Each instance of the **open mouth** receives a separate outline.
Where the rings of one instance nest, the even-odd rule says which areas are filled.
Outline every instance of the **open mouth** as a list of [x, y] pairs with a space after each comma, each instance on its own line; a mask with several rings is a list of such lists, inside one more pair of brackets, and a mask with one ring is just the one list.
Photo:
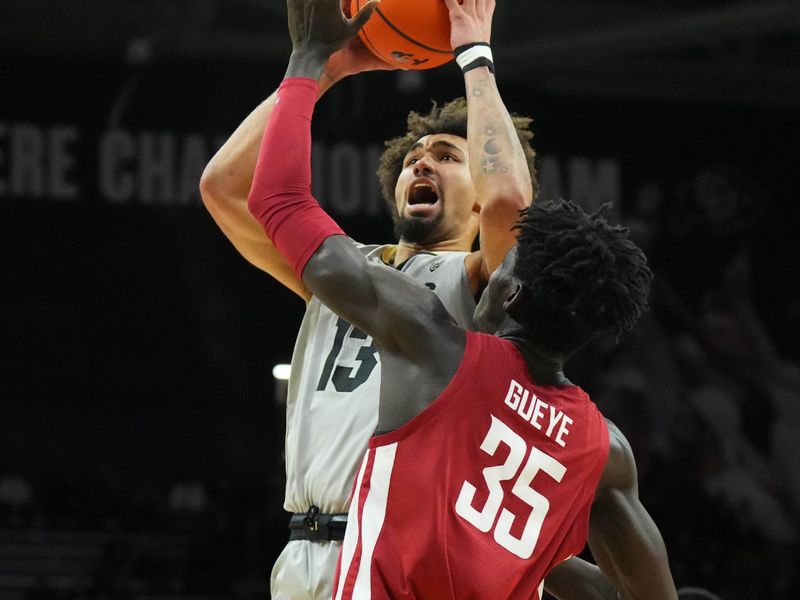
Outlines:
[[411, 185], [408, 194], [408, 201], [407, 203], [409, 207], [423, 207], [435, 205], [439, 199], [438, 189], [433, 182], [426, 180], [419, 180]]

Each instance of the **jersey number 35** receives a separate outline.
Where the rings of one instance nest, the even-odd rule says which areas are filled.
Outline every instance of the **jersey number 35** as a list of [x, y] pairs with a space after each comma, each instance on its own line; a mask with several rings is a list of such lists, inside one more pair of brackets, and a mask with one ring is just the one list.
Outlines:
[[[550, 456], [534, 447], [529, 448], [525, 440], [500, 420], [492, 416], [491, 426], [480, 447], [483, 452], [493, 456], [501, 443], [510, 448], [505, 463], [483, 469], [484, 482], [489, 496], [481, 509], [472, 506], [477, 488], [468, 481], [464, 482], [455, 505], [456, 513], [483, 533], [493, 530], [494, 540], [501, 546], [520, 558], [529, 559], [533, 553], [545, 518], [549, 509], [549, 500], [530, 487], [534, 477], [541, 471], [559, 483], [566, 472], [566, 467]], [[512, 493], [532, 508], [521, 536], [517, 538], [511, 534], [511, 527], [518, 516], [503, 507], [504, 492], [500, 482], [514, 480]], [[519, 471], [527, 454], [527, 461]]]

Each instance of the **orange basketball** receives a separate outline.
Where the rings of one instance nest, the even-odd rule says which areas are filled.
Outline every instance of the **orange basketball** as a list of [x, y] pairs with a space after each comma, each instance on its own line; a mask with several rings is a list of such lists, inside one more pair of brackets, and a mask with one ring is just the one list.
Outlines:
[[[358, 35], [367, 48], [374, 54], [386, 62], [403, 69], [430, 69], [441, 65], [453, 59], [450, 41], [450, 21], [447, 7], [443, 0], [381, 0], [376, 10]], [[350, 0], [351, 14], [355, 14], [367, 0]]]

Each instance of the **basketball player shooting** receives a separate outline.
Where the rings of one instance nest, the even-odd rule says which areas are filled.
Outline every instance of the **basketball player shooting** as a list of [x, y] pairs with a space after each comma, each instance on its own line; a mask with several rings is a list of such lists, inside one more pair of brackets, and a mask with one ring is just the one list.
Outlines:
[[[619, 590], [620, 598], [676, 599], [662, 538], [638, 498], [635, 465], [628, 442], [614, 425], [604, 420], [586, 394], [563, 376], [563, 362], [574, 352], [598, 335], [629, 330], [645, 309], [651, 275], [642, 252], [628, 239], [627, 231], [564, 201], [529, 208], [517, 225], [519, 240], [492, 275], [474, 314], [481, 334], [457, 327], [439, 299], [426, 286], [368, 259], [318, 206], [310, 191], [310, 122], [319, 91], [317, 82], [329, 56], [352, 38], [375, 5], [369, 4], [351, 20], [344, 18], [336, 0], [289, 0], [289, 26], [294, 50], [263, 140], [248, 207], [305, 287], [342, 318], [372, 336], [383, 362], [377, 432], [371, 439], [357, 477], [334, 592], [336, 598], [541, 598], [544, 577], [558, 564], [581, 551], [587, 539], [598, 564]], [[465, 72], [474, 71], [477, 86], [493, 69], [490, 53], [480, 49], [458, 62]], [[449, 8], [476, 20], [490, 2], [446, 0]]]
[[[287, 480], [284, 507], [291, 514], [289, 540], [273, 567], [270, 587], [273, 600], [320, 600], [330, 598], [334, 572], [345, 527], [353, 479], [369, 438], [376, 428], [381, 365], [372, 338], [332, 312], [317, 299], [275, 248], [259, 224], [247, 211], [247, 199], [268, 118], [276, 103], [273, 93], [243, 121], [209, 164], [200, 183], [203, 201], [218, 225], [244, 257], [306, 300], [306, 311], [296, 340], [287, 404], [286, 469]], [[470, 329], [476, 292], [484, 287], [489, 275], [515, 241], [512, 226], [520, 209], [529, 204], [533, 195], [530, 119], [509, 116], [491, 76], [478, 94], [433, 108], [429, 114], [410, 113], [408, 132], [389, 143], [379, 172], [385, 199], [390, 203], [400, 243], [375, 246], [356, 245], [368, 259], [386, 268], [393, 268], [430, 286], [459, 324]], [[348, 74], [388, 67], [352, 40], [330, 56], [318, 80], [321, 93]], [[477, 26], [488, 33], [492, 21], [489, 13], [481, 23], [456, 22], [453, 32]], [[503, 175], [485, 182], [481, 163], [489, 159]], [[481, 231], [480, 250], [470, 252], [479, 227]], [[261, 169], [284, 168], [277, 163], [261, 165]], [[495, 136], [484, 138], [485, 129], [494, 128]], [[587, 600], [587, 595], [574, 595], [566, 600]], [[492, 155], [482, 149], [491, 138]]]

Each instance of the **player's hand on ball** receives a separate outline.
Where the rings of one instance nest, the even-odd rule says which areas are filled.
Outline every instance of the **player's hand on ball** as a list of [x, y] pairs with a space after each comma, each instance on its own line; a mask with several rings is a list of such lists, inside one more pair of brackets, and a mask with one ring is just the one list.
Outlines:
[[338, 81], [348, 76], [363, 72], [379, 70], [395, 70], [399, 68], [382, 60], [366, 48], [361, 40], [356, 37], [330, 56], [326, 65], [323, 75], [333, 83]]
[[349, 20], [342, 11], [340, 0], [287, 0], [288, 24], [294, 51], [307, 52], [329, 56], [349, 42], [369, 18], [380, 0], [370, 0]]
[[444, 0], [449, 11], [451, 26], [450, 42], [453, 49], [466, 44], [478, 42], [490, 43], [492, 19], [495, 7], [495, 0], [463, 0], [460, 4], [458, 0]]
[[[363, 72], [379, 70], [397, 70], [397, 66], [390, 64], [378, 57], [366, 48], [359, 37], [355, 37], [343, 47], [330, 56], [324, 70], [324, 76], [335, 82], [348, 76]], [[341, 0], [342, 9], [346, 17], [351, 17], [351, 0]]]

